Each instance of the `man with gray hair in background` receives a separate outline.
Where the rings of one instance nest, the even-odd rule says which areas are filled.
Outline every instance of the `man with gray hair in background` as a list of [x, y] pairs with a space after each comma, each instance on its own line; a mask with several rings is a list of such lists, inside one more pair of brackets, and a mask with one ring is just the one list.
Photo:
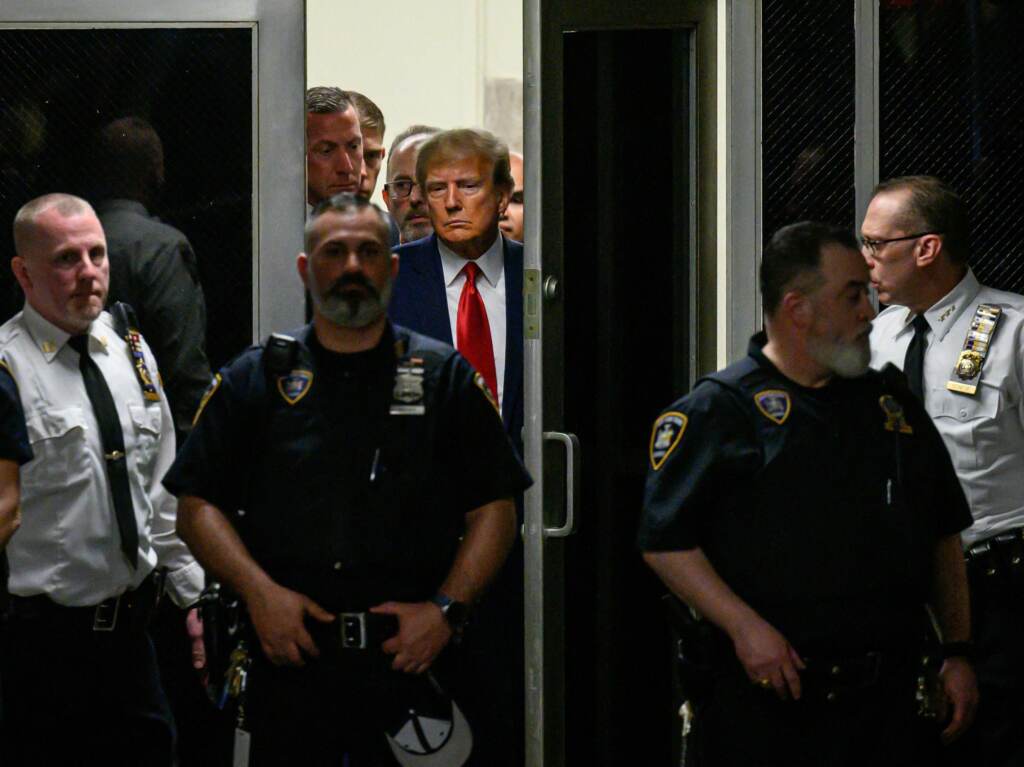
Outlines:
[[433, 229], [426, 207], [426, 199], [416, 181], [416, 164], [420, 148], [430, 137], [440, 132], [439, 128], [423, 125], [413, 125], [398, 135], [393, 141], [387, 160], [387, 179], [383, 191], [383, 198], [400, 233], [400, 242], [404, 244], [429, 236]]

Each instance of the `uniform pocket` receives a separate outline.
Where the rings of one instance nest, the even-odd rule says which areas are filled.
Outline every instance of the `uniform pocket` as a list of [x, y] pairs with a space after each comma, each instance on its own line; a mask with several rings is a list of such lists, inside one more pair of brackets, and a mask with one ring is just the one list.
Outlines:
[[135, 463], [138, 469], [144, 476], [148, 476], [147, 472], [155, 457], [161, 433], [162, 417], [158, 403], [150, 406], [134, 404], [129, 404], [128, 408], [134, 430], [134, 445], [128, 445], [128, 452], [135, 454]]
[[89, 475], [89, 458], [87, 440], [87, 425], [82, 408], [69, 408], [60, 410], [48, 410], [30, 414], [26, 418], [27, 433], [35, 457], [21, 469], [21, 477], [23, 500], [48, 494], [87, 479]]
[[936, 425], [942, 435], [957, 470], [972, 471], [989, 465], [999, 456], [998, 439], [999, 434], [998, 421], [1002, 399], [1002, 394], [999, 388], [981, 382], [975, 395], [969, 396], [946, 392], [939, 400], [935, 419]]

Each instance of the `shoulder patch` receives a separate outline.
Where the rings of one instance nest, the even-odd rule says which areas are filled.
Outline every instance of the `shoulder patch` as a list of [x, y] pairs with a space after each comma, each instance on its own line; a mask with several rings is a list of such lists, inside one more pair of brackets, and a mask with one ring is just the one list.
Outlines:
[[500, 418], [500, 408], [498, 403], [495, 398], [493, 393], [480, 372], [475, 372], [473, 379], [474, 383], [481, 391], [498, 414]]
[[906, 434], [913, 434], [913, 429], [907, 422], [902, 405], [892, 396], [887, 394], [879, 397], [879, 404], [883, 411], [886, 417], [884, 428], [889, 431], [896, 431]]
[[305, 369], [294, 369], [287, 375], [277, 376], [277, 388], [283, 399], [290, 405], [294, 405], [302, 399], [310, 390], [313, 379], [313, 372]]
[[191, 425], [195, 427], [199, 420], [207, 404], [219, 387], [222, 379], [221, 374], [216, 374], [204, 393], [201, 399]]
[[757, 408], [764, 416], [778, 425], [784, 424], [791, 411], [791, 398], [787, 391], [779, 389], [767, 389], [754, 394], [754, 401]]
[[686, 415], [677, 411], [671, 411], [661, 415], [654, 423], [650, 443], [650, 459], [652, 469], [656, 471], [660, 469], [671, 453], [679, 443], [685, 430], [688, 420]]

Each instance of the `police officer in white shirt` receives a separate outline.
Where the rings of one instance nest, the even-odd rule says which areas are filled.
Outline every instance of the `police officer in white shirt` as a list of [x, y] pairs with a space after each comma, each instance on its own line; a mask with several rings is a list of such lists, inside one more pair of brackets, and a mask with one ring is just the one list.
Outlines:
[[962, 534], [967, 554], [972, 603], [974, 646], [962, 649], [974, 654], [982, 694], [976, 724], [963, 743], [965, 763], [992, 765], [1020, 764], [1024, 757], [1024, 615], [1024, 311], [1024, 296], [982, 287], [966, 262], [969, 253], [967, 214], [959, 195], [935, 177], [915, 176], [885, 181], [876, 188], [861, 227], [862, 247], [880, 302], [890, 306], [877, 317], [871, 335], [872, 367], [880, 368], [890, 361], [904, 370], [946, 443], [972, 511], [974, 525]]
[[160, 483], [175, 453], [173, 423], [152, 354], [126, 315], [118, 323], [103, 309], [109, 284], [105, 237], [94, 211], [83, 199], [54, 193], [27, 203], [15, 217], [13, 271], [27, 299], [23, 310], [0, 328], [1, 374], [11, 377], [0, 393], [17, 392], [24, 415], [23, 427], [34, 457], [20, 468], [21, 525], [8, 544], [11, 601], [0, 656], [8, 720], [3, 764], [171, 765], [175, 733], [144, 622], [162, 590], [183, 608], [195, 602], [202, 587], [203, 572], [175, 533], [176, 503]]

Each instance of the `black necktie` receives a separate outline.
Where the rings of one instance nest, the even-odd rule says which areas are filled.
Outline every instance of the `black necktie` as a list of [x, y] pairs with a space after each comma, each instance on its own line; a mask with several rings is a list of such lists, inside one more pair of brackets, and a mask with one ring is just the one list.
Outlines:
[[929, 330], [929, 325], [923, 314], [917, 314], [912, 323], [916, 331], [906, 353], [903, 369], [908, 381], [911, 390], [923, 403], [923, 374], [924, 356], [926, 348], [926, 337]]
[[109, 388], [99, 368], [88, 353], [88, 335], [71, 337], [67, 344], [80, 355], [80, 367], [86, 390], [99, 426], [101, 440], [121, 543], [121, 548], [132, 568], [137, 567], [138, 553], [138, 533], [132, 501], [122, 429], [114, 401]]

